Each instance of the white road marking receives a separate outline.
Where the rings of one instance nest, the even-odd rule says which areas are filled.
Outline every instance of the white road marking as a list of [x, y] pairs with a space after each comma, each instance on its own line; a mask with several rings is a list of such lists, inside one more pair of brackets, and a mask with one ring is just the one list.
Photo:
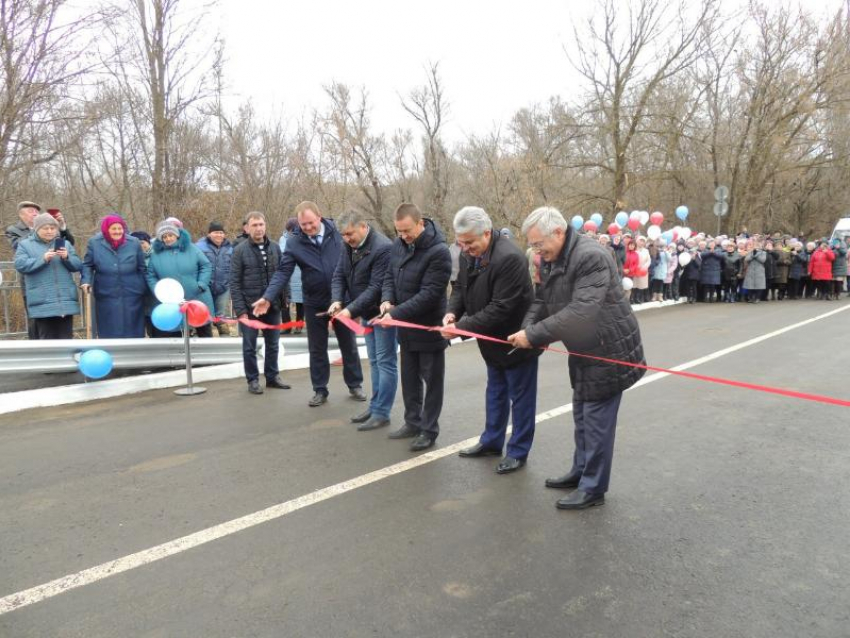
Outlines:
[[[183, 552], [213, 541], [279, 518], [299, 510], [454, 454], [479, 440], [476, 436], [369, 473], [315, 491], [299, 497], [182, 537], [13, 594], [0, 598], [0, 615], [40, 602], [63, 593]], [[850, 309], [850, 304], [839, 308], [676, 366], [673, 370], [686, 370]], [[537, 424], [570, 412], [572, 404], [567, 404], [536, 415]], [[634, 389], [672, 375], [665, 373], [657, 373], [645, 377], [630, 389]]]

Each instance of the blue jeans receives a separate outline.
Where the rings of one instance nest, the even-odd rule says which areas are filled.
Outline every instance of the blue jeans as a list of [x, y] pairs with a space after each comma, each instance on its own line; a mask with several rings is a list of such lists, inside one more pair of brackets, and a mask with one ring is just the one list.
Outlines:
[[[373, 332], [366, 334], [365, 339], [368, 356], [370, 364], [372, 393], [370, 404], [370, 411], [373, 417], [384, 419], [389, 419], [391, 409], [396, 395], [398, 380], [396, 341], [397, 331], [395, 327], [387, 328], [375, 325]], [[362, 325], [367, 326], [368, 322], [363, 320]]]
[[[260, 330], [239, 324], [239, 329], [242, 336], [244, 369], [247, 381], [258, 380], [259, 374], [256, 350], [257, 341]], [[278, 361], [279, 353], [280, 330], [274, 329], [262, 329], [265, 344], [264, 363], [264, 375], [268, 381], [279, 375]], [[280, 323], [281, 314], [279, 310], [270, 309], [268, 313], [258, 319], [264, 323], [272, 325]], [[255, 319], [254, 315], [248, 314], [250, 318]]]
[[590, 494], [603, 494], [608, 491], [613, 454], [618, 411], [623, 393], [618, 393], [612, 397], [601, 401], [574, 401], [572, 406], [575, 429], [575, 450], [573, 464], [570, 474], [581, 475], [578, 489]]
[[230, 317], [230, 307], [231, 295], [229, 290], [225, 290], [224, 292], [218, 295], [214, 296], [214, 306], [215, 314], [214, 318], [226, 318]]
[[505, 455], [522, 460], [527, 458], [534, 438], [535, 428], [538, 363], [539, 358], [535, 357], [525, 363], [509, 369], [501, 369], [488, 365], [487, 372], [485, 432], [480, 436], [480, 443], [483, 447], [501, 451], [504, 445], [509, 417], [512, 413], [512, 433]]

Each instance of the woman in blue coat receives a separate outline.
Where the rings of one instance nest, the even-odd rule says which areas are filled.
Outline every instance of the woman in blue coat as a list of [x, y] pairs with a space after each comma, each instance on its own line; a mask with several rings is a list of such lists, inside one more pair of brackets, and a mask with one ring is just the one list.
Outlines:
[[[156, 234], [147, 268], [147, 283], [152, 292], [160, 280], [169, 278], [177, 280], [183, 287], [185, 300], [199, 300], [206, 305], [212, 318], [214, 314], [214, 304], [210, 288], [212, 265], [200, 249], [192, 243], [189, 233], [166, 220], [157, 227]], [[203, 326], [196, 328], [198, 337], [212, 337], [212, 324], [208, 322]], [[162, 337], [180, 336], [179, 332], [170, 333], [157, 330], [155, 336]]]
[[704, 296], [704, 300], [710, 303], [714, 303], [719, 297], [718, 293], [721, 282], [721, 276], [725, 260], [722, 250], [716, 246], [715, 241], [710, 241], [706, 249], [704, 242], [700, 242], [699, 246], [701, 263], [700, 276], [700, 283], [703, 287]]
[[34, 218], [32, 234], [19, 242], [15, 256], [15, 269], [25, 275], [27, 316], [34, 321], [34, 334], [36, 339], [73, 339], [73, 316], [80, 313], [77, 287], [72, 273], [81, 271], [82, 264], [72, 245], [60, 237], [58, 223], [49, 213], [41, 213]]
[[96, 322], [96, 333], [99, 338], [141, 338], [145, 336], [145, 323], [144, 300], [147, 292], [145, 258], [139, 240], [129, 235], [125, 221], [121, 216], [114, 214], [105, 217], [101, 222], [101, 232], [89, 240], [83, 264], [82, 286], [85, 291], [93, 290]]

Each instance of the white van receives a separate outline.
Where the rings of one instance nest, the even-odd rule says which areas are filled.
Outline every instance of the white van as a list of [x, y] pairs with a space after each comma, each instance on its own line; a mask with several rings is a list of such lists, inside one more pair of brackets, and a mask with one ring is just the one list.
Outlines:
[[843, 239], [850, 234], [850, 216], [839, 219], [834, 229], [830, 239]]

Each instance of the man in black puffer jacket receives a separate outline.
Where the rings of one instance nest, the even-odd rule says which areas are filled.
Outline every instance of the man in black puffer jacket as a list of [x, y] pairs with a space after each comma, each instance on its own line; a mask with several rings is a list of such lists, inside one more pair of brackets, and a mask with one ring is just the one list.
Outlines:
[[541, 253], [544, 264], [542, 279], [536, 298], [523, 321], [524, 329], [508, 338], [517, 348], [543, 347], [560, 340], [571, 352], [568, 363], [573, 395], [573, 411], [576, 449], [571, 470], [566, 475], [545, 481], [548, 488], [579, 488], [556, 504], [561, 509], [580, 509], [604, 503], [604, 494], [608, 490], [618, 409], [623, 392], [639, 380], [646, 370], [577, 356], [582, 354], [640, 364], [645, 362], [638, 323], [625, 296], [615, 262], [609, 253], [596, 242], [575, 234], [557, 209], [545, 207], [533, 211], [524, 222], [522, 230], [531, 248]]
[[[252, 313], [252, 305], [261, 298], [276, 270], [281, 258], [280, 247], [266, 237], [266, 219], [262, 212], [250, 212], [245, 219], [245, 229], [249, 237], [235, 248], [231, 257], [229, 286], [234, 312], [238, 318], [258, 319]], [[243, 362], [250, 393], [262, 395], [263, 391], [259, 383], [259, 374], [257, 362], [256, 347], [259, 330], [239, 324], [243, 342]], [[264, 372], [266, 379], [266, 387], [280, 389], [291, 388], [280, 379], [278, 362], [280, 329], [263, 329], [265, 345]], [[264, 317], [263, 322], [273, 325], [280, 324], [283, 300], [278, 296], [272, 302]]]
[[[440, 325], [446, 310], [446, 292], [452, 269], [451, 255], [443, 234], [433, 220], [423, 218], [419, 209], [414, 204], [404, 203], [395, 210], [394, 223], [398, 236], [392, 247], [389, 266], [383, 284], [381, 311], [382, 316], [427, 326]], [[401, 355], [401, 376], [402, 392], [405, 409], [405, 425], [390, 434], [390, 438], [414, 438], [410, 446], [411, 451], [420, 451], [432, 447], [439, 433], [438, 421], [443, 400], [446, 340], [437, 332], [405, 328], [399, 328], [398, 333]]]

